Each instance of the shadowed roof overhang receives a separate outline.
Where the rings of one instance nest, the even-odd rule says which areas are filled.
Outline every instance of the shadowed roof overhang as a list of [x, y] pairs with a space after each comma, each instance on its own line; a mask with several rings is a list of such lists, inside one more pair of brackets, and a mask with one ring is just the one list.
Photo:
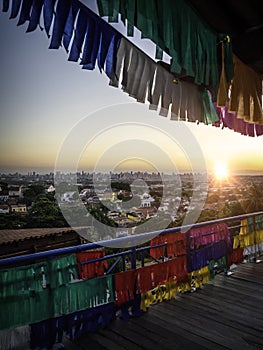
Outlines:
[[263, 11], [262, 2], [257, 0], [247, 0], [243, 1], [231, 0], [222, 0], [218, 1], [204, 0], [187, 0], [188, 3], [207, 24], [218, 33], [224, 33], [230, 35], [232, 40], [234, 53], [245, 63], [251, 66], [255, 70], [260, 73], [263, 73]]

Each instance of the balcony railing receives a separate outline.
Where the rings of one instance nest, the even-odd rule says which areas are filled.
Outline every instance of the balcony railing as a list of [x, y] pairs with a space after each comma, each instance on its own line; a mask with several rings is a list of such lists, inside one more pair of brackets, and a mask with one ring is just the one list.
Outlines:
[[[51, 337], [53, 344], [62, 341], [62, 335], [67, 334], [74, 339], [86, 332], [104, 327], [119, 314], [124, 318], [140, 314], [148, 309], [151, 304], [175, 298], [178, 293], [194, 291], [213, 279], [217, 273], [223, 272], [227, 276], [231, 271], [233, 266], [244, 261], [257, 262], [263, 250], [263, 211], [205, 222], [189, 226], [179, 227], [120, 238], [108, 241], [102, 241], [9, 258], [0, 260], [0, 302], [1, 306], [0, 325], [2, 332], [19, 327], [31, 327], [31, 338], [40, 331], [45, 334], [44, 338], [36, 337], [30, 340], [32, 349], [43, 346], [43, 339]], [[121, 246], [130, 248], [106, 255], [104, 247]], [[147, 243], [141, 246], [142, 240]], [[52, 329], [53, 338], [49, 333]]]
[[102, 240], [97, 242], [84, 244], [81, 245], [51, 250], [9, 258], [0, 259], [0, 267], [3, 266], [13, 265], [18, 263], [34, 261], [45, 259], [51, 259], [57, 256], [79, 252], [104, 247], [113, 247], [121, 245], [125, 246], [126, 241], [128, 246], [133, 246], [131, 250], [109, 256], [105, 256], [100, 260], [109, 259], [113, 257], [125, 256], [129, 254], [134, 256], [138, 251], [147, 251], [151, 247], [136, 248], [138, 242], [150, 240], [154, 237], [159, 235], [174, 234], [181, 231], [185, 231], [188, 229], [195, 229], [211, 225], [215, 225], [220, 223], [224, 223], [228, 224], [228, 228], [232, 237], [236, 236], [239, 232], [242, 226], [241, 224], [231, 226], [231, 223], [249, 219], [249, 218], [253, 220], [253, 231], [257, 231], [258, 222], [254, 219], [263, 215], [263, 212], [257, 212], [242, 215], [212, 220], [185, 226], [176, 227], [159, 231], [150, 232], [108, 240]]

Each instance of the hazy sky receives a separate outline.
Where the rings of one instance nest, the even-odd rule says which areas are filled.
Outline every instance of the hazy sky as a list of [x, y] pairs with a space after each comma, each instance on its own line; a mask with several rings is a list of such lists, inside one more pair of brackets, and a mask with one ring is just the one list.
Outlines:
[[[67, 55], [64, 49], [56, 50], [48, 50], [49, 40], [44, 32], [38, 30], [32, 33], [25, 33], [26, 26], [16, 27], [17, 19], [9, 21], [9, 13], [0, 13], [1, 77], [0, 81], [1, 91], [0, 98], [1, 112], [0, 147], [0, 172], [28, 171], [33, 170], [41, 172], [52, 171], [56, 168], [56, 160], [62, 147], [64, 169], [72, 168], [72, 163], [78, 163], [80, 168], [87, 170], [97, 169], [128, 170], [146, 169], [152, 171], [160, 170], [171, 171], [175, 169], [181, 170], [195, 167], [199, 160], [199, 148], [202, 150], [208, 169], [212, 169], [216, 161], [225, 162], [232, 173], [263, 173], [263, 137], [253, 138], [240, 135], [228, 129], [223, 130], [210, 126], [187, 123], [177, 127], [176, 123], [160, 116], [154, 111], [149, 111], [148, 106], [136, 102], [120, 89], [108, 86], [108, 79], [104, 73], [101, 74], [97, 68], [93, 71], [82, 70], [79, 64], [67, 61]], [[95, 1], [83, 1], [95, 10]], [[181, 133], [179, 141], [176, 129]], [[151, 53], [151, 46], [147, 44], [147, 48]], [[144, 45], [145, 39], [138, 45]]]

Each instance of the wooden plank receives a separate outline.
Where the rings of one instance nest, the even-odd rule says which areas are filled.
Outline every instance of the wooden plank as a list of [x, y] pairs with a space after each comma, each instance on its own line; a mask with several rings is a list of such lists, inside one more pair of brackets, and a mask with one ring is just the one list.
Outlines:
[[243, 347], [245, 349], [246, 344], [242, 338], [243, 334], [241, 331], [232, 329], [229, 333], [229, 327], [221, 323], [214, 319], [208, 319], [205, 314], [195, 313], [195, 309], [190, 311], [178, 304], [174, 307], [171, 305], [165, 305], [165, 310], [163, 309], [161, 303], [158, 308], [158, 313], [160, 313], [173, 324], [175, 318], [179, 319], [185, 325], [187, 325], [189, 331], [195, 332], [198, 335], [209, 340], [233, 350], [238, 350]]
[[206, 319], [200, 318], [200, 315], [195, 316], [194, 312], [190, 313], [184, 312], [177, 307], [171, 310], [169, 307], [168, 302], [166, 306], [165, 304], [165, 309], [162, 308], [162, 304], [158, 304], [158, 311], [156, 307], [153, 307], [151, 311], [154, 316], [165, 321], [171, 327], [177, 327], [182, 328], [189, 333], [192, 333], [200, 337], [201, 340], [205, 339], [211, 342], [225, 347], [234, 349], [235, 342], [232, 338], [229, 345], [229, 340], [222, 336], [224, 334], [222, 331], [220, 332], [215, 328], [211, 328]]
[[83, 336], [70, 348], [70, 341], [65, 343], [66, 349], [75, 350], [91, 349], [96, 350], [137, 350], [141, 349], [150, 350], [186, 350], [190, 349], [201, 350], [221, 350], [225, 349], [236, 350], [250, 350], [263, 348], [263, 296], [262, 292], [263, 276], [263, 264], [240, 264], [233, 275], [227, 277], [222, 274], [216, 275], [214, 280], [205, 285], [203, 289], [198, 290], [194, 293], [188, 293], [180, 295], [174, 300], [151, 306], [143, 316], [126, 321], [118, 319], [110, 324], [108, 328], [97, 333], [93, 333]]
[[263, 286], [263, 280], [262, 282], [258, 279], [259, 277], [259, 275], [254, 275], [253, 277], [251, 276], [247, 277], [246, 273], [238, 273], [240, 274], [233, 275], [232, 278], [241, 281], [245, 281], [247, 285], [249, 283], [250, 283], [254, 285], [258, 285]]
[[[136, 320], [132, 320], [132, 322], [139, 322], [141, 327], [146, 328], [146, 332], [150, 328], [151, 330], [156, 332], [156, 334], [159, 334], [166, 339], [166, 343], [168, 347], [176, 350], [185, 349], [206, 350], [204, 349], [222, 350], [226, 348], [205, 339], [203, 339], [199, 336], [198, 336], [179, 326], [175, 327], [168, 323], [166, 319], [162, 319], [157, 317], [153, 315], [152, 308], [150, 308], [147, 315], [147, 319], [145, 319], [140, 323], [140, 319]], [[154, 349], [161, 349], [157, 345]]]
[[[136, 341], [135, 339], [129, 339], [123, 335], [116, 332], [114, 328], [112, 329], [106, 329], [101, 331], [97, 334], [95, 334], [91, 337], [94, 339], [94, 337], [97, 341], [101, 342], [102, 338], [104, 342], [100, 343], [103, 344], [107, 349], [112, 350], [119, 350], [123, 349], [130, 350], [140, 350], [141, 348], [137, 346]], [[113, 326], [115, 323], [114, 321]], [[121, 321], [123, 320], [118, 320]]]
[[[254, 312], [249, 313], [245, 311], [241, 310], [239, 312], [239, 308], [235, 308], [235, 310], [233, 310], [234, 305], [229, 305], [229, 303], [220, 301], [220, 303], [217, 299], [213, 302], [210, 297], [208, 300], [205, 296], [201, 295], [201, 293], [194, 293], [194, 297], [189, 300], [187, 304], [192, 307], [196, 307], [200, 312], [204, 312], [208, 309], [213, 311], [215, 317], [220, 317], [223, 313], [226, 324], [232, 325], [234, 323], [233, 327], [238, 327], [242, 330], [252, 335], [258, 336], [258, 332], [263, 332], [263, 324], [262, 320], [258, 318]], [[209, 311], [209, 317], [211, 314]]]
[[148, 325], [147, 324], [147, 328], [143, 328], [139, 326], [138, 321], [144, 317], [140, 317], [135, 319], [135, 322], [131, 322], [132, 320], [127, 321], [123, 321], [117, 325], [115, 324], [111, 327], [112, 331], [116, 332], [120, 335], [130, 340], [136, 341], [136, 344], [141, 347], [147, 349], [151, 349], [158, 344], [164, 349], [168, 349], [168, 347], [164, 344], [162, 344], [162, 337], [159, 333], [159, 331], [157, 334], [152, 332]]
[[[184, 346], [187, 346], [188, 349], [195, 349], [200, 350], [204, 348], [182, 336], [181, 334], [175, 334], [170, 327], [168, 331], [166, 328], [160, 327], [160, 324], [156, 325], [149, 322], [153, 317], [148, 318], [149, 314], [147, 313], [142, 317], [134, 319], [129, 320], [127, 327], [124, 325], [118, 328], [119, 334], [125, 337], [132, 337], [136, 339], [136, 344], [142, 349], [149, 350], [158, 348], [159, 349], [167, 350], [174, 349], [180, 349]], [[116, 326], [111, 327], [116, 331]]]
[[250, 282], [249, 284], [241, 280], [237, 277], [233, 275], [233, 276], [224, 278], [227, 280], [222, 280], [218, 278], [217, 277], [216, 286], [225, 285], [231, 285], [238, 289], [241, 288], [239, 287], [245, 288], [246, 292], [251, 294], [252, 293], [258, 297], [261, 298], [263, 298], [261, 294], [259, 292], [259, 284], [255, 283], [251, 284]]
[[211, 311], [207, 303], [200, 303], [200, 300], [189, 298], [188, 302], [183, 304], [183, 309], [188, 311], [195, 310], [197, 314], [204, 314], [206, 319], [211, 320], [211, 325], [216, 322], [217, 326], [222, 325], [227, 326], [229, 330], [228, 333], [229, 334], [237, 333], [242, 339], [244, 333], [247, 333], [250, 337], [254, 335], [254, 339], [260, 342], [262, 337], [263, 331], [263, 327], [261, 321], [254, 317], [253, 319], [248, 315], [244, 315], [244, 317], [240, 317], [240, 314], [236, 315], [229, 310], [229, 312], [223, 311]]
[[104, 350], [108, 349], [102, 346], [97, 342], [93, 340], [88, 336], [90, 335], [86, 335], [82, 336], [78, 339], [74, 341], [71, 341], [69, 338], [65, 337], [63, 339], [64, 350], [84, 350], [88, 348], [92, 349], [93, 350]]
[[[247, 293], [246, 297], [238, 292], [238, 290], [236, 287], [234, 294], [231, 289], [227, 289], [225, 286], [221, 287], [215, 286], [217, 287], [206, 287], [205, 291], [198, 291], [193, 295], [200, 295], [201, 298], [202, 294], [208, 303], [215, 304], [215, 303], [222, 306], [222, 313], [225, 308], [229, 308], [233, 309], [234, 313], [237, 312], [241, 312], [241, 313], [253, 310], [258, 314], [258, 318], [263, 316], [262, 311], [262, 307], [260, 306], [262, 302], [255, 300], [255, 296]], [[187, 294], [185, 297], [187, 298]]]
[[220, 284], [216, 283], [212, 286], [210, 285], [204, 288], [206, 288], [205, 294], [206, 293], [208, 297], [213, 296], [215, 296], [224, 300], [225, 300], [227, 295], [230, 301], [231, 300], [236, 303], [242, 302], [242, 306], [250, 308], [255, 306], [258, 307], [262, 309], [263, 307], [261, 297], [259, 294], [251, 293], [248, 291], [245, 292], [244, 288], [239, 287], [239, 288], [232, 284], [228, 283]]
[[160, 324], [157, 325], [151, 322], [151, 317], [145, 317], [147, 318], [133, 319], [129, 321], [129, 327], [133, 327], [137, 332], [151, 338], [155, 342], [154, 348], [158, 346], [161, 349], [165, 350], [176, 349], [180, 349], [182, 345], [188, 345], [190, 349], [197, 345], [191, 341], [190, 341], [181, 335], [177, 334], [170, 329], [168, 330], [160, 326]]

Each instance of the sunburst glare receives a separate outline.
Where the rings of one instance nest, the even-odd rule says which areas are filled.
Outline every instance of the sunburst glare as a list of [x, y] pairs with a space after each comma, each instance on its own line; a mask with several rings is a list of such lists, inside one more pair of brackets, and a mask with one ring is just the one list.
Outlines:
[[228, 178], [229, 174], [229, 172], [226, 164], [222, 162], [217, 162], [214, 166], [214, 175], [217, 180], [224, 180]]

